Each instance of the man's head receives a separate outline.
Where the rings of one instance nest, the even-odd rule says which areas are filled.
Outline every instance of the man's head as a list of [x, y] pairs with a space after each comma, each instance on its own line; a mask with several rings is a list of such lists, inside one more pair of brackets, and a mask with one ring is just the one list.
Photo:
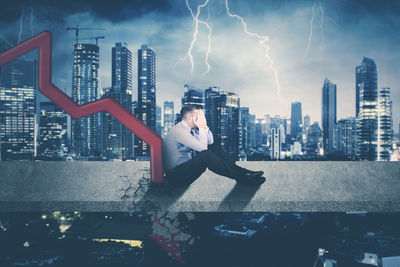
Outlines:
[[195, 120], [197, 120], [197, 111], [201, 109], [201, 106], [197, 105], [186, 105], [181, 109], [180, 114], [183, 122], [184, 121], [189, 127], [194, 128], [197, 126], [194, 123]]

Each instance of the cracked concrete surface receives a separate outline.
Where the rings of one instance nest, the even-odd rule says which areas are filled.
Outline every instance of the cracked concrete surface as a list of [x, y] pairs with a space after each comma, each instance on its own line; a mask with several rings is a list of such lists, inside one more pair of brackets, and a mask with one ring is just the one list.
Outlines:
[[233, 180], [215, 174], [208, 170], [189, 187], [154, 186], [150, 184], [149, 162], [0, 162], [0, 211], [69, 211], [73, 210], [86, 211], [151, 211], [186, 212], [221, 211], [373, 211], [400, 211], [400, 164], [396, 162], [298, 162], [239, 162], [238, 164], [252, 170], [264, 170], [267, 180], [260, 188], [255, 188], [239, 185]]

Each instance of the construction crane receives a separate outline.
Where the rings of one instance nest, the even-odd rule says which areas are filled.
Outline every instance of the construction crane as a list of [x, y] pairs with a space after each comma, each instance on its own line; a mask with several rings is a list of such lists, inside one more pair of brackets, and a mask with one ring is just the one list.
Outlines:
[[78, 38], [80, 29], [81, 30], [105, 30], [105, 28], [79, 28], [79, 25], [75, 26], [77, 27], [67, 27], [66, 29], [67, 31], [71, 30], [75, 30], [76, 41], [76, 45], [78, 42]]
[[106, 37], [104, 36], [96, 36], [98, 37], [94, 37], [83, 39], [81, 39], [81, 41], [84, 40], [82, 41], [87, 40], [96, 40], [96, 45], [98, 45], [98, 39], [103, 39]]

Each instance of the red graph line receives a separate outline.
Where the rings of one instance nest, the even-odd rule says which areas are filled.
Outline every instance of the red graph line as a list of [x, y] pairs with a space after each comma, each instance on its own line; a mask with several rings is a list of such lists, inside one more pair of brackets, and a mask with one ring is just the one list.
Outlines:
[[152, 183], [163, 183], [162, 154], [162, 138], [112, 98], [106, 98], [91, 102], [80, 106], [61, 90], [51, 83], [51, 79], [52, 39], [50, 31], [44, 31], [6, 51], [0, 55], [0, 66], [5, 64], [35, 49], [39, 49], [39, 63], [38, 73], [39, 83], [39, 91], [53, 102], [60, 107], [73, 118], [77, 119], [104, 111], [109, 113], [136, 135], [150, 146], [150, 153], [151, 179]]

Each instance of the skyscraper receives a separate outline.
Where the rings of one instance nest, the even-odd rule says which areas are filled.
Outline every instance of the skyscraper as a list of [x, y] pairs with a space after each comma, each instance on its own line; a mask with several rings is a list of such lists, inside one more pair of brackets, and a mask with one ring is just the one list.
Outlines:
[[204, 96], [203, 94], [203, 90], [202, 90], [190, 85], [184, 85], [184, 95], [182, 98], [182, 107], [186, 105], [197, 105], [202, 107], [203, 108], [205, 107]]
[[377, 160], [377, 146], [378, 140], [377, 136], [378, 126], [378, 116], [377, 111], [378, 101], [377, 78], [377, 68], [373, 59], [364, 57], [361, 65], [356, 67], [356, 104], [357, 124], [357, 152], [361, 160]]
[[310, 127], [307, 136], [306, 150], [308, 156], [314, 156], [314, 157], [320, 154], [320, 141], [322, 134], [322, 132], [318, 122], [314, 122]]
[[256, 146], [255, 143], [255, 138], [256, 134], [255, 129], [256, 131], [255, 127], [256, 123], [255, 124], [256, 116], [252, 114], [249, 114], [248, 125], [248, 136], [247, 145], [249, 153], [250, 151], [250, 150]]
[[356, 154], [356, 147], [357, 143], [356, 134], [356, 119], [353, 117], [351, 117], [346, 119], [342, 119], [338, 121], [336, 126], [335, 135], [336, 143], [335, 150], [341, 152], [347, 156], [351, 158], [354, 158]]
[[216, 89], [211, 87], [205, 90], [205, 114], [207, 122], [207, 124], [213, 133], [214, 137], [214, 142], [217, 144], [221, 144], [220, 134], [221, 130], [220, 129], [221, 125], [220, 124], [221, 119], [220, 104], [221, 106], [220, 100], [221, 102], [220, 94], [219, 90], [217, 91], [213, 89]]
[[[98, 99], [98, 90], [99, 48], [97, 45], [91, 44], [84, 44], [78, 43], [74, 45], [74, 52], [73, 71], [72, 98], [78, 105], [82, 105], [94, 101]], [[71, 120], [71, 130], [72, 151], [78, 159], [84, 159], [98, 153], [97, 148], [98, 115], [94, 114], [83, 118]]]
[[267, 135], [265, 132], [266, 126], [265, 120], [258, 118], [257, 120], [256, 118], [255, 131], [255, 146], [261, 146], [264, 144], [266, 144], [266, 142], [263, 142]]
[[[125, 43], [116, 42], [114, 47], [112, 47], [112, 84], [111, 88], [107, 88], [102, 96], [112, 98], [122, 105], [126, 109], [132, 113], [132, 54]], [[125, 160], [133, 157], [133, 149], [132, 132], [123, 125], [116, 119], [107, 112], [103, 112], [102, 115], [103, 141], [103, 154], [108, 159], [114, 159]]]
[[285, 143], [289, 145], [291, 143], [290, 136], [290, 128], [291, 122], [290, 118], [288, 119], [284, 118], [282, 124], [283, 124], [284, 132], [285, 137], [284, 142]]
[[[282, 118], [278, 115], [274, 115], [276, 116], [270, 118], [270, 124], [268, 128], [269, 134], [271, 134], [271, 129], [278, 129], [282, 132], [279, 133], [280, 137], [280, 144], [286, 143], [285, 142], [286, 135], [285, 132], [285, 128], [284, 123], [286, 120]], [[269, 142], [271, 139], [272, 138], [269, 138]]]
[[132, 91], [132, 53], [127, 47], [127, 43], [116, 42], [114, 47], [112, 47], [112, 71], [111, 75], [112, 79], [112, 87], [116, 87], [121, 88], [121, 91]]
[[274, 127], [270, 129], [270, 142], [269, 140], [270, 146], [270, 155], [271, 159], [280, 159], [281, 150], [282, 146], [282, 136], [283, 126], [281, 127]]
[[[138, 117], [137, 112], [138, 114], [138, 102], [136, 101], [132, 101], [132, 110], [133, 116], [134, 114], [137, 118]], [[136, 140], [136, 136], [133, 132], [132, 135], [132, 142], [134, 146], [133, 151], [133, 158], [136, 158], [136, 154], [135, 154], [137, 150], [136, 147], [137, 147], [135, 142]]]
[[361, 98], [362, 94], [365, 100], [374, 100], [376, 96], [377, 84], [377, 69], [374, 60], [363, 56], [363, 60], [361, 64], [355, 68], [356, 92], [356, 112], [355, 116], [358, 117], [360, 110]]
[[291, 105], [291, 136], [293, 141], [300, 141], [302, 140], [301, 136], [302, 132], [302, 106], [300, 102], [293, 102]]
[[52, 102], [40, 102], [40, 112], [39, 135], [39, 142], [37, 156], [39, 159], [46, 160], [61, 160], [68, 155], [67, 138], [67, 114], [58, 106]]
[[[156, 55], [152, 48], [148, 45], [142, 45], [138, 52], [138, 98], [137, 111], [136, 115], [142, 122], [155, 131], [156, 131]], [[148, 145], [135, 135], [135, 156], [144, 159], [149, 159], [150, 153]]]
[[161, 106], [156, 105], [156, 133], [161, 136], [162, 132], [162, 111]]
[[221, 99], [221, 104], [220, 108], [221, 118], [220, 125], [221, 123], [221, 148], [225, 150], [234, 160], [238, 160], [239, 150], [239, 121], [240, 111], [239, 113], [240, 105], [240, 101], [239, 97], [235, 94], [230, 92], [222, 91], [220, 95]]
[[205, 102], [207, 123], [214, 136], [214, 142], [220, 145], [222, 149], [232, 156], [233, 159], [237, 160], [239, 153], [239, 135], [240, 99], [236, 94], [224, 91], [220, 92], [215, 91], [211, 88], [206, 90], [206, 97]]
[[310, 117], [309, 115], [305, 115], [304, 118], [303, 133], [306, 134], [310, 126]]
[[377, 160], [390, 160], [391, 155], [390, 151], [392, 143], [393, 133], [392, 107], [392, 102], [390, 99], [390, 88], [387, 87], [379, 89], [378, 102], [378, 137], [377, 135], [378, 143], [378, 149]]
[[16, 160], [25, 161], [32, 161], [36, 153], [36, 72], [36, 62], [21, 59], [17, 59], [7, 64], [2, 66], [0, 74], [0, 152], [2, 161]]
[[163, 136], [164, 138], [169, 131], [174, 125], [175, 120], [174, 111], [174, 102], [172, 101], [165, 101], [164, 104], [164, 118]]
[[334, 133], [337, 117], [337, 90], [336, 85], [331, 82], [326, 78], [323, 85], [322, 90], [322, 117], [321, 121], [322, 121], [323, 144], [324, 154], [326, 155], [334, 153], [334, 146], [335, 142], [334, 137]]
[[247, 107], [241, 107], [240, 110], [240, 135], [239, 139], [240, 143], [239, 146], [239, 150], [240, 152], [244, 151], [245, 153], [249, 153], [248, 141], [249, 135], [249, 108]]

